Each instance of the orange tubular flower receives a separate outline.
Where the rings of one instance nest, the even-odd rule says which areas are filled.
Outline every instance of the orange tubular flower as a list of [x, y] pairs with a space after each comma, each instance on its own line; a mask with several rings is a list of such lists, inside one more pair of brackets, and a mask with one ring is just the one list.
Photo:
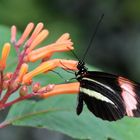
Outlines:
[[[33, 52], [27, 53], [29, 54], [23, 59], [27, 62], [34, 62], [40, 59], [49, 59], [53, 54], [53, 53], [57, 52], [61, 52], [73, 50], [74, 49], [72, 45], [73, 45], [73, 44], [69, 38], [69, 34], [67, 33], [63, 34], [56, 42], [56, 43], [51, 44], [44, 47], [42, 47], [38, 49], [32, 51]], [[29, 51], [30, 47], [28, 50], [28, 52], [30, 51], [30, 49]], [[32, 48], [32, 45], [31, 46]]]
[[31, 36], [27, 42], [27, 46], [30, 46], [34, 39], [34, 38], [38, 37], [37, 36], [43, 28], [44, 26], [44, 24], [40, 22], [41, 23], [38, 23], [33, 32]]
[[28, 65], [25, 63], [23, 63], [19, 72], [19, 74], [16, 80], [17, 82], [21, 82], [24, 75], [27, 73], [28, 69]]
[[69, 33], [65, 33], [55, 42], [60, 42], [66, 40], [68, 40], [70, 36]]
[[2, 54], [0, 62], [0, 69], [3, 70], [4, 70], [6, 66], [6, 62], [10, 51], [11, 45], [9, 43], [5, 43], [2, 50]]
[[45, 29], [41, 31], [33, 41], [28, 49], [28, 53], [32, 50], [39, 44], [47, 37], [49, 33], [48, 30]]
[[60, 67], [64, 69], [75, 70], [77, 70], [77, 61], [71, 60], [55, 59], [51, 60], [50, 60], [43, 63], [35, 69], [34, 70], [30, 72], [25, 75], [24, 76], [22, 82], [23, 84], [28, 83], [31, 79], [32, 81], [32, 78], [41, 73], [50, 71], [56, 68], [56, 67]]
[[16, 44], [16, 46], [20, 47], [29, 35], [33, 29], [34, 28], [34, 24], [33, 23], [29, 23], [24, 31], [24, 32], [21, 37]]
[[66, 41], [65, 42], [57, 43], [52, 44], [38, 49], [33, 51], [26, 56], [24, 60], [30, 62], [34, 62], [40, 59], [49, 59], [53, 54], [53, 53], [57, 52], [61, 52], [73, 50], [74, 48], [70, 45], [72, 45], [72, 42]]
[[[44, 27], [43, 23], [39, 22], [35, 28], [34, 27], [34, 23], [30, 22], [27, 26], [24, 31], [19, 40], [16, 40], [17, 29], [16, 26], [12, 26], [11, 29], [11, 42], [13, 45], [18, 57], [17, 65], [14, 72], [10, 73], [5, 73], [4, 68], [5, 70], [7, 58], [9, 54], [10, 50], [10, 44], [8, 43], [4, 44], [4, 46], [2, 50], [2, 55], [0, 61], [0, 95], [2, 94], [0, 101], [0, 109], [13, 105], [15, 103], [38, 95], [40, 97], [45, 98], [56, 95], [63, 94], [74, 94], [79, 93], [79, 87], [80, 87], [78, 82], [73, 83], [69, 83], [58, 85], [51, 84], [44, 87], [42, 87], [40, 82], [39, 81], [35, 82], [33, 78], [37, 75], [41, 74], [42, 73], [46, 73], [58, 67], [68, 70], [76, 71], [77, 69], [77, 64], [78, 62], [73, 60], [57, 59], [51, 59], [52, 55], [57, 52], [61, 52], [70, 51], [74, 49], [73, 44], [73, 42], [71, 41], [69, 33], [65, 33], [58, 38], [54, 43], [38, 48], [35, 48], [48, 36], [49, 32], [46, 28], [45, 30]], [[31, 71], [28, 72], [29, 61], [30, 62], [34, 62], [38, 60], [41, 60], [41, 64], [35, 68]], [[8, 100], [11, 95], [14, 94], [15, 91], [19, 91], [19, 97], [10, 101]], [[28, 93], [28, 89], [31, 89], [31, 93]], [[4, 95], [3, 94], [3, 90], [5, 90]], [[67, 88], [69, 86], [72, 88]]]
[[[79, 92], [80, 83], [78, 82], [74, 82], [76, 83], [71, 83], [65, 84], [55, 85], [53, 89], [50, 91], [46, 93], [41, 94], [40, 97], [45, 98], [47, 98], [55, 95], [66, 94], [78, 94]], [[69, 87], [71, 88], [68, 88]]]

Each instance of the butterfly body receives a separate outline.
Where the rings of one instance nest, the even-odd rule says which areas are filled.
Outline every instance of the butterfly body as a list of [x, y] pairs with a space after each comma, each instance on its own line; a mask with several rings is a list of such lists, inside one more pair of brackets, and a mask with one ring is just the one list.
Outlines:
[[86, 67], [85, 66], [84, 62], [80, 61], [79, 62], [77, 66], [78, 72], [75, 73], [77, 79], [80, 83], [80, 92], [78, 96], [77, 114], [79, 115], [82, 112], [84, 103], [86, 104], [88, 109], [96, 116], [102, 118], [103, 120], [114, 121], [120, 119], [125, 116], [136, 117], [140, 117], [140, 99], [139, 101], [140, 93], [140, 88], [139, 84], [131, 81], [123, 77], [115, 75], [102, 72], [88, 71]]
[[86, 104], [88, 109], [96, 116], [104, 120], [113, 121], [115, 121], [124, 117], [124, 116], [135, 117], [140, 117], [140, 84], [118, 75], [110, 74], [102, 72], [88, 71], [88, 70], [85, 65], [84, 61], [89, 50], [92, 45], [94, 39], [100, 24], [104, 16], [104, 14], [102, 14], [91, 37], [91, 39], [87, 48], [83, 56], [82, 61], [80, 60], [74, 52], [73, 53], [79, 61], [77, 65], [78, 70], [75, 74], [76, 78], [80, 83], [80, 91], [78, 95], [78, 99], [77, 110], [76, 108], [77, 115], [80, 115], [83, 109], [84, 104]]

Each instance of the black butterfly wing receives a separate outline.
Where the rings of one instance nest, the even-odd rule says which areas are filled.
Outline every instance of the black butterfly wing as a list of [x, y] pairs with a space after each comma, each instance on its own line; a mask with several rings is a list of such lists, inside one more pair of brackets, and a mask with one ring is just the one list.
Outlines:
[[135, 91], [132, 92], [132, 86], [134, 90], [135, 89], [140, 87], [136, 86], [139, 84], [134, 84], [130, 81], [124, 78], [121, 78], [115, 75], [99, 72], [88, 72], [82, 79], [80, 82], [80, 91], [78, 99], [77, 114], [81, 114], [83, 107], [83, 103], [84, 101], [88, 108], [95, 116], [102, 118], [103, 120], [107, 120], [112, 121], [120, 119], [124, 116], [126, 115], [135, 117], [140, 116], [139, 109], [139, 100], [138, 96], [134, 96]]

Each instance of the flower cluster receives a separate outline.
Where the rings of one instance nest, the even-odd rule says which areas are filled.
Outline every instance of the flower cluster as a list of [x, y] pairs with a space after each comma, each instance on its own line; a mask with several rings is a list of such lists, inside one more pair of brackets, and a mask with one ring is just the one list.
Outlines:
[[[17, 56], [17, 58], [18, 62], [14, 72], [9, 72], [5, 73], [7, 59], [10, 52], [11, 47], [10, 43], [5, 43], [3, 47], [0, 62], [0, 97], [1, 95], [0, 104], [0, 109], [4, 109], [6, 107], [10, 106], [19, 101], [21, 101], [30, 98], [34, 96], [38, 96], [44, 98], [55, 95], [69, 93], [71, 94], [78, 93], [79, 89], [79, 82], [54, 85], [54, 84], [47, 85], [43, 87], [41, 85], [39, 82], [34, 82], [33, 78], [37, 75], [38, 75], [42, 73], [46, 73], [58, 67], [65, 69], [73, 70], [73, 71], [77, 70], [77, 61], [72, 60], [58, 59], [51, 59], [51, 56], [56, 52], [61, 52], [70, 51], [74, 49], [73, 44], [68, 33], [65, 33], [57, 39], [54, 43], [38, 48], [37, 47], [42, 41], [46, 39], [49, 33], [47, 29], [44, 29], [44, 27], [43, 23], [38, 23], [35, 27], [34, 23], [29, 23], [25, 29], [23, 33], [19, 39], [17, 41], [17, 30], [16, 26], [12, 26], [11, 29], [11, 43], [12, 45], [15, 49]], [[34, 70], [30, 71], [28, 70], [29, 64], [38, 61], [42, 60], [41, 61], [41, 62]], [[8, 100], [11, 95], [15, 93], [15, 91], [18, 91], [19, 95], [19, 97], [18, 97], [12, 101], [9, 102]], [[32, 86], [32, 90], [29, 94], [28, 92], [28, 88]], [[5, 90], [3, 97], [2, 95], [1, 97], [3, 90]], [[68, 89], [67, 86], [71, 86], [71, 89]]]

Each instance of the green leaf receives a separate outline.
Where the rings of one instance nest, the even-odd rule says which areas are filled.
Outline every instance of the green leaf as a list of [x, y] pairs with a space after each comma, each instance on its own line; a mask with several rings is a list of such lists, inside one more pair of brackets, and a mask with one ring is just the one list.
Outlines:
[[74, 95], [60, 95], [62, 96], [53, 97], [46, 99], [38, 101], [24, 101], [17, 104], [12, 107], [4, 123], [2, 124], [11, 124], [20, 126], [24, 126], [39, 127], [57, 131], [64, 133], [74, 138], [80, 139], [84, 139], [105, 140], [108, 138], [112, 138], [116, 140], [123, 140], [125, 139], [129, 140], [136, 139], [134, 140], [139, 140], [140, 134], [139, 135], [140, 125], [140, 120], [138, 119], [133, 119], [127, 118], [127, 117], [119, 121], [115, 122], [110, 122], [104, 121], [95, 117], [85, 108], [83, 112], [80, 116], [77, 116], [75, 112], [76, 100], [76, 96]]

